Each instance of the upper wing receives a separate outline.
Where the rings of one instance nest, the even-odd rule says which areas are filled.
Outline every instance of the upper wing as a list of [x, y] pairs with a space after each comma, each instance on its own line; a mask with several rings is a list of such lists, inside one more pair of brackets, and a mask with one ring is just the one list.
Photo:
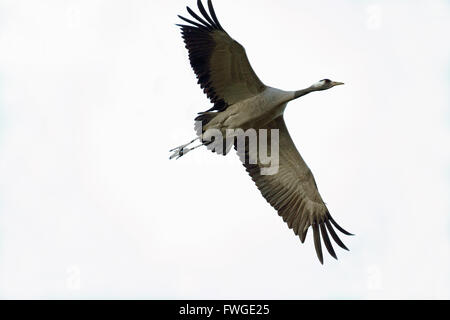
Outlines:
[[316, 183], [310, 170], [298, 152], [289, 134], [282, 115], [265, 126], [268, 131], [267, 136], [269, 155], [274, 153], [270, 149], [271, 133], [270, 129], [279, 129], [279, 163], [278, 172], [273, 175], [261, 175], [261, 169], [269, 166], [262, 164], [258, 154], [252, 156], [257, 160], [257, 164], [249, 164], [250, 152], [248, 146], [238, 153], [252, 179], [267, 201], [277, 210], [279, 214], [300, 239], [304, 243], [308, 229], [312, 225], [316, 253], [321, 263], [323, 263], [323, 258], [321, 244], [321, 234], [324, 243], [330, 255], [337, 259], [328, 234], [329, 233], [336, 243], [341, 247], [348, 250], [337, 235], [332, 225], [346, 235], [351, 235], [337, 224], [332, 218], [318, 191]]
[[202, 0], [198, 0], [198, 7], [204, 19], [199, 16], [187, 7], [189, 14], [197, 21], [193, 21], [180, 16], [178, 17], [192, 25], [179, 25], [182, 30], [182, 35], [189, 53], [189, 58], [193, 69], [198, 78], [198, 82], [211, 101], [215, 106], [208, 111], [216, 110], [221, 111], [225, 110], [227, 106], [255, 95], [263, 91], [265, 86], [259, 79], [251, 67], [243, 47], [229, 36], [220, 24], [216, 16], [211, 1], [212, 0], [208, 0], [209, 16], [201, 1]]

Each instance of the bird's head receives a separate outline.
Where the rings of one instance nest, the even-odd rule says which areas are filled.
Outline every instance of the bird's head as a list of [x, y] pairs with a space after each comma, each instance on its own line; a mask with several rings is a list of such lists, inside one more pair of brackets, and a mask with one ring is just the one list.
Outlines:
[[312, 89], [315, 91], [317, 91], [326, 90], [336, 86], [343, 85], [345, 83], [332, 81], [328, 79], [323, 79], [312, 85], [311, 88]]

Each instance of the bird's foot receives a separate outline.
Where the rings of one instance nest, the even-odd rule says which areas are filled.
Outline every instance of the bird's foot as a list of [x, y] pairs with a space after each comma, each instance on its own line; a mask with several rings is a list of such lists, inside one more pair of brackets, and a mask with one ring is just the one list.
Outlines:
[[187, 147], [196, 141], [200, 139], [198, 138], [196, 138], [188, 143], [175, 148], [169, 151], [174, 153], [170, 156], [170, 160], [175, 159], [173, 158], [178, 159], [189, 152], [201, 146], [203, 145], [200, 145], [193, 148], [187, 148]]
[[186, 148], [186, 146], [182, 146], [177, 148], [170, 150], [172, 151], [169, 151], [174, 153], [170, 156], [170, 160], [174, 159], [175, 158], [177, 160], [192, 150], [191, 148]]

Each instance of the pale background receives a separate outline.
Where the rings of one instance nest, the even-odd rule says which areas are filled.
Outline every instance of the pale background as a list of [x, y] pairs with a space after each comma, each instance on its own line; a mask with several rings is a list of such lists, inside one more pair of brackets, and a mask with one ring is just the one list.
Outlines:
[[342, 226], [357, 235], [352, 238], [341, 236], [351, 251], [338, 250], [339, 262], [326, 255], [324, 267], [317, 261], [310, 233], [304, 246], [259, 194], [234, 154], [224, 159], [202, 149], [170, 163], [168, 150], [193, 138], [193, 116], [211, 106], [196, 84], [178, 29], [176, 14], [185, 14], [185, 4], [195, 8], [195, 1], [124, 1], [0, 1], [0, 298], [252, 298], [281, 299], [450, 298], [450, 165], [449, 55], [450, 1], [297, 1], [215, 1], [216, 12], [227, 31], [246, 48], [255, 71], [266, 84], [288, 90], [301, 89], [323, 78], [346, 82], [346, 86], [307, 96], [289, 105], [285, 118], [294, 141], [315, 175], [320, 190], [334, 217]]

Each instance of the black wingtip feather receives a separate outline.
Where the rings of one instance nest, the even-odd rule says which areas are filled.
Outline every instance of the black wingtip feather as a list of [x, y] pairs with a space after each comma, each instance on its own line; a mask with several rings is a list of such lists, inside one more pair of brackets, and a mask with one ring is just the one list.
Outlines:
[[354, 234], [352, 234], [345, 230], [337, 224], [334, 220], [334, 219], [331, 218], [329, 219], [330, 221], [339, 231], [348, 236], [354, 236]]
[[180, 15], [178, 15], [178, 17], [186, 22], [191, 24], [199, 28], [204, 30], [208, 30], [209, 29], [205, 26], [201, 24], [186, 18]]
[[190, 15], [206, 27], [211, 28], [212, 30], [212, 26], [207, 22], [197, 15], [193, 10], [188, 7], [187, 6], [187, 10]]
[[210, 31], [214, 30], [218, 30], [222, 31], [226, 33], [224, 29], [221, 26], [218, 20], [210, 1], [209, 0], [208, 5], [210, 12], [210, 16], [206, 11], [201, 1], [202, 0], [198, 0], [197, 4], [200, 11], [202, 15], [206, 20], [206, 21], [192, 10], [189, 6], [186, 6], [186, 9], [191, 16], [198, 21], [193, 21], [178, 15], [178, 17], [185, 21], [190, 23], [201, 29]]
[[329, 221], [330, 220], [326, 220], [325, 223], [328, 230], [330, 234], [336, 243], [342, 248], [348, 251], [350, 251], [349, 250], [340, 239], [337, 235]]
[[327, 212], [327, 217], [332, 224], [341, 232], [346, 235], [350, 236], [354, 236], [354, 234], [352, 234], [345, 230], [337, 224], [335, 220], [334, 220], [329, 212]]
[[316, 222], [312, 225], [313, 229], [314, 243], [317, 256], [321, 264], [323, 265], [323, 255], [322, 251], [321, 244], [319, 229], [318, 225]]
[[211, 0], [208, 0], [208, 7], [212, 18], [217, 26], [220, 30], [224, 31], [224, 30], [220, 24], [215, 13]]
[[324, 243], [330, 255], [337, 260], [339, 260], [338, 259], [333, 247], [328, 235], [328, 234], [323, 222], [321, 223], [320, 224], [320, 229]]
[[213, 27], [218, 29], [218, 27], [208, 14], [203, 5], [201, 0], [198, 0], [197, 3], [197, 5], [200, 11], [203, 16]]

